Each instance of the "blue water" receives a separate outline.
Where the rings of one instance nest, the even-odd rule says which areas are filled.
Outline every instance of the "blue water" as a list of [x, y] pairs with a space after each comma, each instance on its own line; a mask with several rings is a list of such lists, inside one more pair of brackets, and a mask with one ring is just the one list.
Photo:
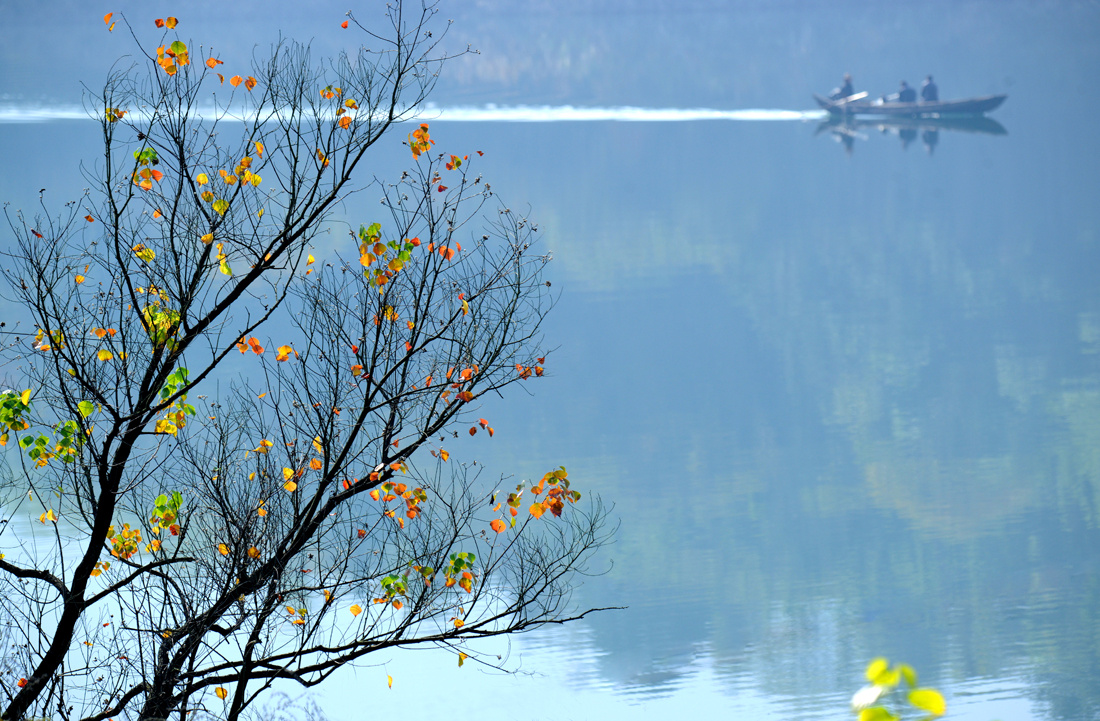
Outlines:
[[[484, 151], [480, 169], [506, 199], [537, 218], [560, 300], [545, 328], [553, 348], [545, 382], [490, 408], [498, 436], [476, 453], [492, 471], [527, 478], [564, 464], [579, 487], [613, 502], [621, 532], [576, 596], [577, 605], [629, 607], [494, 647], [514, 676], [458, 663], [449, 651], [390, 652], [333, 684], [317, 698], [334, 719], [414, 711], [429, 718], [460, 708], [516, 719], [843, 718], [867, 661], [878, 654], [910, 663], [947, 696], [950, 719], [1100, 719], [1100, 205], [1094, 70], [1100, 66], [1100, 8], [1093, 2], [816, 3], [788, 2], [588, 5], [490, 2], [456, 7], [449, 42], [482, 50], [448, 65], [429, 109], [433, 136], [447, 152]], [[64, 201], [85, 186], [75, 163], [96, 156], [96, 125], [78, 119], [79, 80], [98, 82], [109, 41], [92, 20], [3, 3], [0, 7], [0, 120], [0, 147], [0, 197], [29, 208], [45, 186], [47, 200]], [[1008, 102], [993, 115], [1006, 134], [940, 129], [931, 153], [922, 135], [906, 143], [897, 127], [863, 127], [844, 137], [820, 125], [809, 93], [829, 90], [846, 70], [876, 95], [934, 71], [944, 97], [1008, 93]], [[324, 3], [299, 21], [297, 5], [261, 16], [247, 37], [301, 29], [329, 48]], [[243, 19], [197, 4], [193, 26], [243, 57], [225, 28]], [[30, 44], [44, 33], [61, 34], [57, 63], [32, 60]], [[399, 171], [405, 155], [397, 139], [379, 153], [378, 172]], [[152, 17], [156, 10], [130, 3], [127, 14]]]

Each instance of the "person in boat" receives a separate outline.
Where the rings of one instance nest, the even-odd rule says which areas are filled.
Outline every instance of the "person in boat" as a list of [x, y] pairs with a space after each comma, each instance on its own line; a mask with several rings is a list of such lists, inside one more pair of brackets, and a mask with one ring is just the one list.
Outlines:
[[852, 77], [850, 73], [845, 73], [842, 86], [833, 90], [830, 96], [830, 99], [837, 100], [851, 96], [855, 93], [852, 81]]
[[938, 88], [934, 82], [932, 76], [928, 75], [922, 84], [920, 94], [920, 96], [923, 102], [938, 102]]
[[905, 80], [901, 80], [898, 93], [883, 97], [883, 101], [888, 102], [911, 103], [916, 102], [917, 96], [916, 90], [910, 86]]

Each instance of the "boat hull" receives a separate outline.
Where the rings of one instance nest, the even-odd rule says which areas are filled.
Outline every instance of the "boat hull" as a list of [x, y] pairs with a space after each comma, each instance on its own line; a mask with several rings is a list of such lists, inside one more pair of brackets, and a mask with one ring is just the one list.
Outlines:
[[968, 116], [982, 115], [995, 109], [1003, 103], [1008, 95], [996, 95], [960, 100], [908, 103], [860, 100], [846, 102], [832, 100], [815, 94], [814, 98], [821, 107], [833, 115], [847, 116], [856, 115], [894, 117], [923, 117]]

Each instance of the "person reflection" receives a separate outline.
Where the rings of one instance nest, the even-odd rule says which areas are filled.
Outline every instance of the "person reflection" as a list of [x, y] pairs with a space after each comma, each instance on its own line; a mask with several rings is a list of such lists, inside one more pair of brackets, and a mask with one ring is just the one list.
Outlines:
[[918, 134], [916, 128], [899, 128], [898, 135], [901, 141], [902, 149], [906, 150], [911, 142], [916, 139]]
[[921, 133], [921, 138], [927, 153], [930, 157], [934, 152], [935, 148], [938, 144], [939, 132], [937, 128], [927, 128]]

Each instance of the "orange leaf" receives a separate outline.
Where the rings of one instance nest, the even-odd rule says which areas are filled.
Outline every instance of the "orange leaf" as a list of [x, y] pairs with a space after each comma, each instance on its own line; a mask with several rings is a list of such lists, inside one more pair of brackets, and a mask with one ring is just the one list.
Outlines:
[[[341, 28], [346, 29], [349, 27], [349, 21], [345, 20], [342, 24], [341, 22]], [[392, 681], [391, 684], [392, 686]]]
[[345, 116], [339, 120], [338, 124], [342, 129], [346, 129], [350, 126], [351, 122], [351, 117]]
[[158, 218], [162, 217], [162, 213], [159, 209], [155, 209], [153, 213], [153, 218]]
[[257, 80], [252, 76], [248, 76], [244, 82], [246, 89], [251, 92], [257, 84]]
[[476, 435], [477, 431], [477, 430], [476, 426], [471, 426], [469, 430], [469, 434], [472, 436]]
[[226, 688], [222, 687], [218, 687], [215, 689], [215, 693], [219, 699], [224, 700], [227, 696], [228, 692]]
[[224, 64], [224, 62], [212, 57], [206, 61], [206, 64], [210, 69], [214, 69], [218, 64]]
[[243, 82], [243, 78], [238, 75], [234, 75], [230, 80], [230, 84], [234, 87], [238, 86]]
[[287, 361], [291, 352], [293, 352], [293, 348], [289, 345], [285, 345], [277, 348], [277, 352], [276, 361]]
[[85, 217], [84, 215], [85, 220], [90, 223], [95, 221], [94, 217], [90, 215], [86, 215]]
[[170, 29], [174, 29], [178, 23], [177, 18], [173, 17], [167, 17], [165, 25]]
[[506, 523], [500, 519], [495, 519], [490, 523], [490, 527], [497, 533], [501, 533], [505, 531], [507, 527]]
[[260, 558], [261, 554], [258, 548], [254, 547], [250, 547], [247, 553], [250, 558], [256, 559]]
[[224, 556], [229, 554], [229, 550], [225, 543], [219, 543], [218, 546], [218, 550], [220, 554]]
[[542, 505], [538, 503], [532, 505], [529, 509], [530, 514], [537, 519], [541, 517], [545, 511]]
[[165, 22], [163, 18], [158, 18], [153, 22], [155, 22], [155, 26], [158, 28], [162, 28], [165, 26]]
[[[358, 616], [362, 612], [362, 608], [357, 604], [353, 604], [349, 609], [353, 616]], [[392, 686], [392, 680], [391, 683]]]
[[105, 24], [109, 24], [110, 22], [111, 17], [113, 16], [113, 12], [106, 14], [103, 19]]

